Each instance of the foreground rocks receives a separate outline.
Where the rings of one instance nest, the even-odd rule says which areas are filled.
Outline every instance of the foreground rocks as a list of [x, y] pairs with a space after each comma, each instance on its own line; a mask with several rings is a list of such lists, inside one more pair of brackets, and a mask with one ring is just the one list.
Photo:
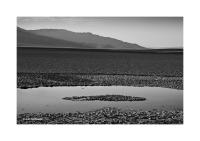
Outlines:
[[17, 124], [183, 124], [183, 111], [181, 110], [160, 110], [156, 109], [148, 111], [135, 111], [131, 110], [123, 111], [119, 109], [110, 107], [106, 107], [106, 108], [99, 109], [94, 111], [85, 112], [65, 113], [32, 113], [18, 114], [17, 117]]

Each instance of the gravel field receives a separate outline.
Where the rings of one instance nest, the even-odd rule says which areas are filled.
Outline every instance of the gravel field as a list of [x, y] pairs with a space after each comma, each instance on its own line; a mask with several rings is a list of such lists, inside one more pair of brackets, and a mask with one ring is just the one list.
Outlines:
[[24, 89], [29, 88], [44, 87], [63, 86], [113, 86], [111, 85], [120, 86], [134, 86], [141, 87], [145, 86], [154, 87], [162, 87], [166, 88], [183, 89], [183, 81], [182, 77], [167, 77], [147, 76], [142, 76], [122, 75], [80, 75], [76, 74], [56, 73], [18, 73], [17, 76], [17, 87], [20, 88]]

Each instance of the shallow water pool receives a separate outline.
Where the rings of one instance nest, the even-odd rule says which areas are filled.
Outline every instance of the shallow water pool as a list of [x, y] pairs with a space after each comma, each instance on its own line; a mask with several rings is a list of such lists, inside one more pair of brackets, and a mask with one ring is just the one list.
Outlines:
[[[178, 109], [183, 109], [183, 90], [179, 90], [166, 88], [152, 87], [143, 87], [121, 86], [85, 86], [87, 87], [79, 86], [74, 87], [43, 87], [28, 89], [17, 89], [17, 113], [31, 113], [44, 112], [42, 113], [74, 112], [78, 111], [82, 112], [94, 110], [105, 107], [116, 107], [125, 110], [131, 109], [134, 110], [140, 110], [163, 109], [167, 109], [171, 110]], [[143, 97], [147, 99], [146, 101], [132, 101], [134, 102], [126, 101], [117, 102], [105, 101], [75, 101], [63, 100], [64, 97], [77, 96], [101, 95], [106, 95], [107, 94], [124, 95], [140, 97]]]

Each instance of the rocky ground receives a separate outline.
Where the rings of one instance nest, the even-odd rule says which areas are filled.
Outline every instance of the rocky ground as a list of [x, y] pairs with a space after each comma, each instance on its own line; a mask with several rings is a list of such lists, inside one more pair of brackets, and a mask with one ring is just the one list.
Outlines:
[[96, 95], [94, 96], [80, 96], [66, 97], [62, 98], [65, 100], [78, 101], [117, 101], [115, 102], [120, 101], [145, 101], [146, 99], [147, 98], [139, 97], [128, 96], [120, 95]]
[[82, 74], [78, 74], [58, 73], [17, 73], [17, 87], [23, 89], [41, 87], [65, 86], [109, 86], [113, 85], [126, 86], [132, 86], [141, 87], [145, 86], [154, 87], [158, 87], [171, 88], [183, 90], [183, 77], [177, 77], [157, 76], [156, 75], [150, 76], [145, 76], [125, 75], [120, 75], [116, 74], [114, 75], [98, 74], [94, 75]]
[[123, 111], [119, 109], [110, 107], [107, 107], [93, 111], [86, 112], [64, 113], [30, 113], [18, 114], [17, 117], [17, 124], [183, 124], [183, 111], [181, 110], [171, 110], [173, 111], [159, 110], [155, 109], [150, 111], [133, 111], [131, 110]]

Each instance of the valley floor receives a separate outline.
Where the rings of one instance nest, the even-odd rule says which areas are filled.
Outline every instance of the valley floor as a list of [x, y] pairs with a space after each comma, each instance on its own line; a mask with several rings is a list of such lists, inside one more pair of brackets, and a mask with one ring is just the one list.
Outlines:
[[[17, 88], [24, 89], [42, 87], [73, 86], [120, 86], [149, 87], [159, 87], [183, 90], [183, 53], [164, 53], [154, 52], [156, 53], [148, 52], [122, 52], [92, 51], [88, 50], [84, 51], [80, 50], [58, 49], [48, 49], [26, 48], [17, 48]], [[70, 113], [26, 113], [17, 115], [17, 123], [20, 124], [141, 124], [183, 124], [183, 109], [170, 111], [160, 109], [148, 111], [122, 111], [118, 109], [110, 107], [109, 108], [97, 109], [94, 111]]]

